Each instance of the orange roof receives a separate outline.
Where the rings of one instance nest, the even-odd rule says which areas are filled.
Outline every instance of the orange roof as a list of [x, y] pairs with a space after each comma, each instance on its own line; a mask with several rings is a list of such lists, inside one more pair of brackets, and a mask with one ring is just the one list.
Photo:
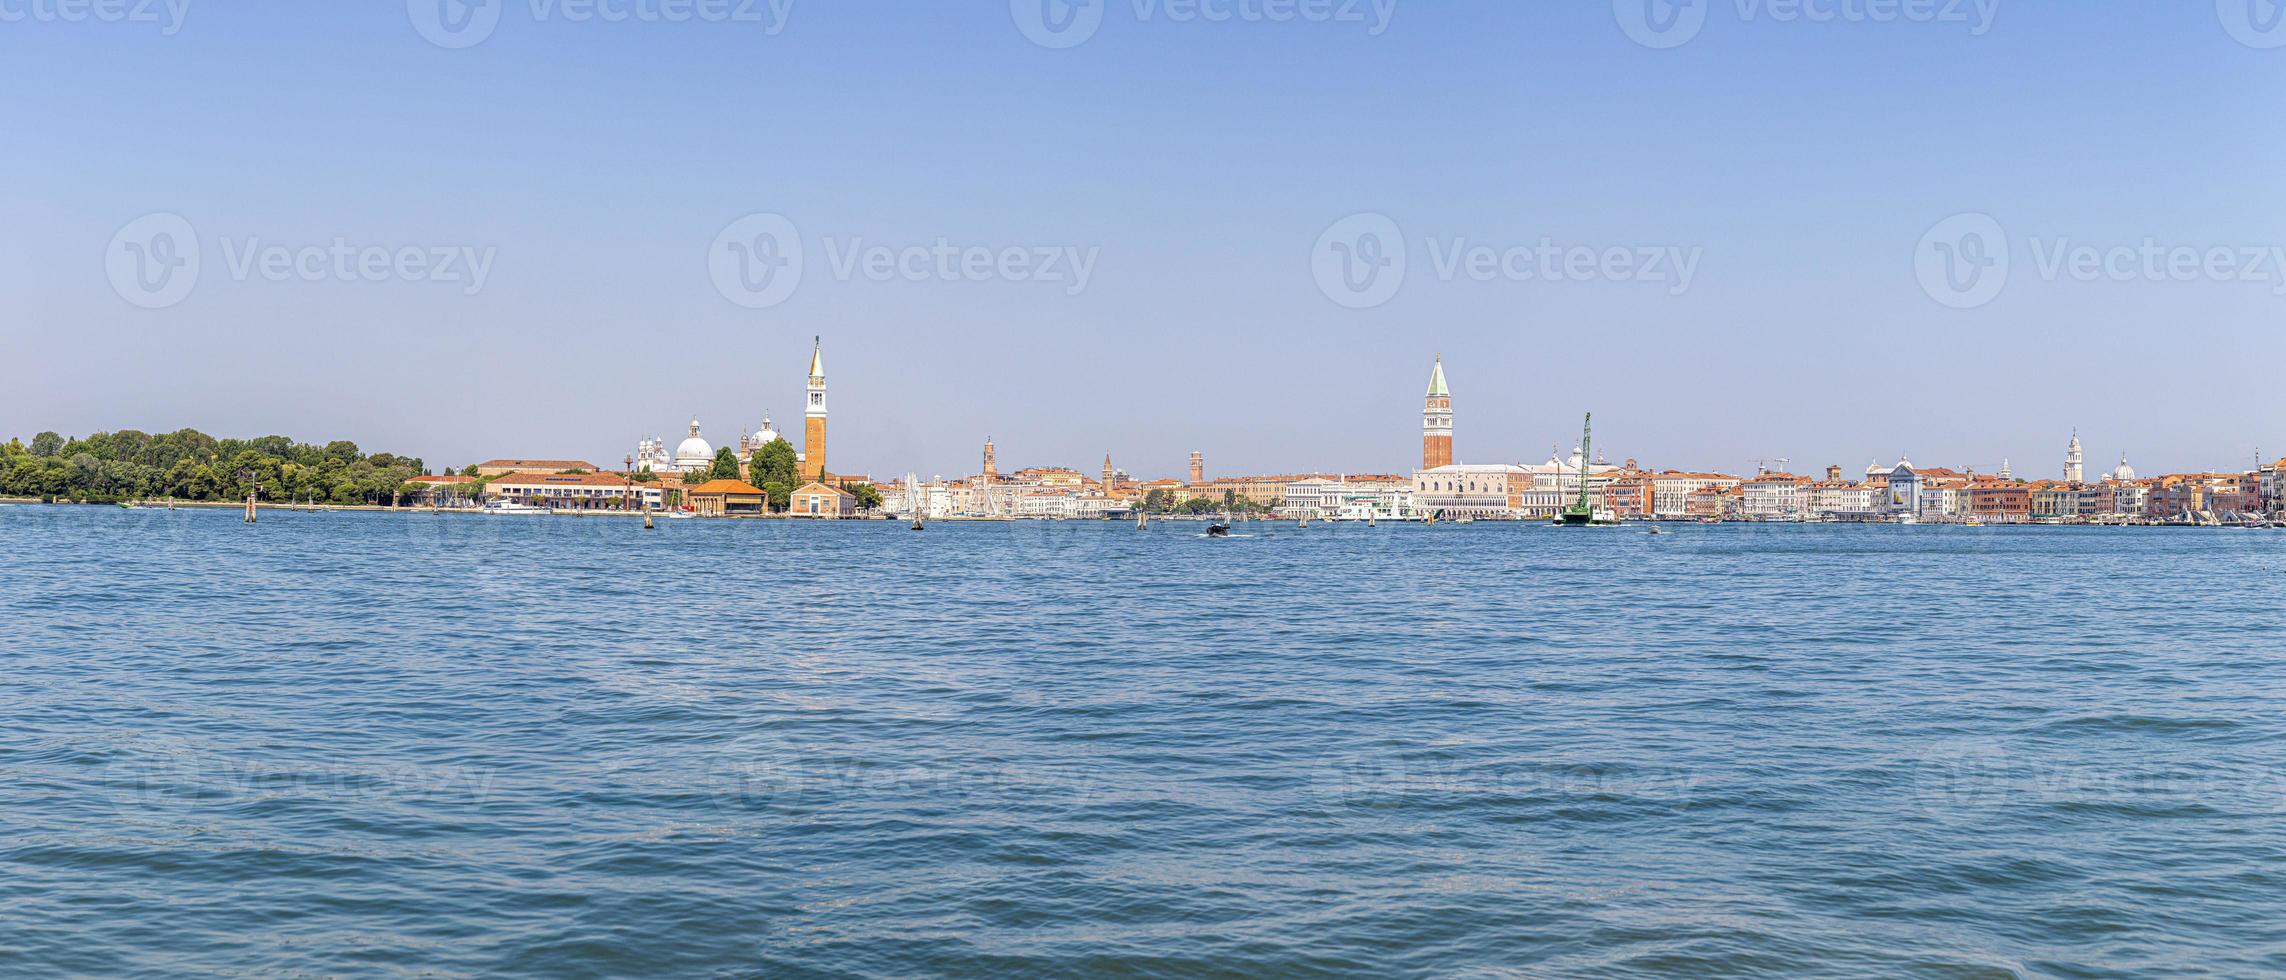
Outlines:
[[687, 491], [691, 494], [697, 496], [732, 495], [763, 495], [765, 491], [741, 481], [725, 479], [717, 479], [709, 481]]
[[516, 459], [496, 459], [477, 464], [480, 468], [514, 468], [520, 471], [555, 471], [567, 469], [595, 469], [594, 463], [578, 460]]

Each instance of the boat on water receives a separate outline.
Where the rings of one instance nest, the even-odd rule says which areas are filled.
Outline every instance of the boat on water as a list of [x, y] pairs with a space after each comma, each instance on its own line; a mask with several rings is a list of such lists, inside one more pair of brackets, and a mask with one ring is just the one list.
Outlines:
[[1228, 523], [1218, 522], [1208, 526], [1205, 532], [1207, 537], [1229, 537], [1232, 529]]
[[498, 500], [487, 503], [481, 512], [487, 516], [547, 516], [553, 512], [548, 508], [532, 506], [508, 500]]
[[1619, 522], [1615, 513], [1595, 503], [1591, 498], [1588, 482], [1590, 469], [1589, 461], [1592, 457], [1592, 412], [1584, 419], [1578, 476], [1580, 488], [1577, 500], [1557, 514], [1553, 521], [1554, 525], [1567, 527], [1616, 526]]

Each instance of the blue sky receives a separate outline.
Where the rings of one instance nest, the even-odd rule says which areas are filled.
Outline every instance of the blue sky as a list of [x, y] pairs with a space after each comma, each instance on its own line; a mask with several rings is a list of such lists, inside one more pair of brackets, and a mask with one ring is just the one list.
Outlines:
[[[1406, 471], [1417, 462], [1420, 398], [1432, 355], [1443, 351], [1456, 398], [1456, 454], [1468, 462], [1538, 461], [1593, 409], [1607, 451], [1663, 467], [1747, 469], [1755, 456], [1860, 470], [1873, 457], [2051, 475], [2075, 425], [2097, 464], [2128, 451], [2143, 471], [2231, 466], [2286, 453], [2283, 314], [2285, 48], [2209, 3], [1936, 2], [1925, 19], [1863, 0], [1819, 0], [1815, 21], [1763, 0], [1698, 0], [1704, 25], [1678, 47], [1637, 44], [1612, 3], [1405, 2], [1385, 12], [1212, 2], [1229, 20], [1185, 19], [1181, 3], [1114, 0], [1082, 44], [1036, 45], [1010, 2], [826, 2], [685, 5], [609, 0], [618, 22], [554, 0], [508, 0], [481, 44], [448, 48], [423, 37], [418, 4], [190, 1], [178, 24], [58, 14], [57, 0], [0, 0], [0, 134], [2, 430], [17, 435], [131, 427], [342, 439], [456, 465], [491, 456], [576, 456], [614, 464], [644, 435], [670, 437], [695, 414], [718, 445], [769, 414], [795, 429], [811, 336], [826, 338], [837, 471], [966, 474], [989, 435], [1006, 465], [1095, 465], [1106, 451], [1138, 475], [1177, 475], [1192, 448], [1217, 472]], [[1407, 261], [1401, 287], [1362, 309], [1336, 301], [1313, 274], [1322, 234], [1360, 213], [1388, 219]], [[709, 274], [724, 229], [754, 213], [784, 217], [804, 258], [798, 286], [750, 309]], [[2011, 259], [2005, 289], [1956, 309], [1918, 276], [1932, 229], [1959, 214], [1988, 215]], [[198, 247], [196, 287], [149, 310], [121, 293], [117, 248], [148, 214], [180, 215]], [[1441, 268], [1459, 248], [1531, 249], [1692, 257], [1689, 283], [1598, 272], [1558, 281], [1496, 260], [1486, 282]], [[2230, 259], [2183, 277], [2101, 260], [2144, 246]], [[939, 243], [991, 257], [983, 274], [902, 260]], [[339, 241], [376, 271], [293, 265], [295, 253]], [[1087, 282], [1027, 277], [1046, 254], [1087, 259]], [[876, 282], [863, 257], [885, 246], [893, 270]], [[2092, 249], [2100, 271], [2081, 281], [2071, 258]]]

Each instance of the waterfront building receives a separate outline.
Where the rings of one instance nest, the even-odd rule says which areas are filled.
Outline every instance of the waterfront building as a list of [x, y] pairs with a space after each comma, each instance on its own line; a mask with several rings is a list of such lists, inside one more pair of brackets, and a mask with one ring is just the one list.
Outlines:
[[1884, 481], [1885, 496], [1879, 509], [1884, 516], [1895, 517], [1919, 517], [1921, 505], [1918, 476], [1908, 457], [1901, 457], [1897, 465], [1889, 470]]
[[659, 484], [634, 482], [630, 474], [610, 473], [513, 473], [491, 478], [484, 490], [486, 497], [532, 506], [574, 510], [620, 510], [631, 508], [630, 499], [644, 499], [643, 491], [656, 489]]
[[1760, 521], [1798, 521], [1805, 516], [1806, 489], [1811, 482], [1808, 478], [1785, 472], [1764, 472], [1740, 484], [1740, 510], [1745, 519]]
[[791, 492], [789, 513], [794, 517], [818, 519], [836, 519], [854, 516], [857, 508], [855, 495], [839, 488], [814, 481]]
[[814, 338], [813, 358], [808, 377], [806, 391], [805, 438], [804, 451], [799, 458], [799, 472], [806, 481], [822, 481], [826, 475], [827, 427], [826, 383], [822, 360], [822, 338]]
[[1943, 468], [1926, 468], [1916, 471], [1921, 501], [1919, 515], [1927, 520], [1955, 520], [1967, 516], [1970, 499], [1968, 489], [1973, 478], [1967, 473]]
[[[1529, 485], [1523, 488], [1518, 497], [1515, 516], [1523, 518], [1551, 518], [1564, 508], [1577, 502], [1583, 488], [1583, 451], [1576, 446], [1568, 458], [1560, 459], [1553, 453], [1546, 463], [1520, 467], [1529, 477]], [[1622, 472], [1622, 467], [1597, 462], [1585, 465], [1584, 490], [1592, 498], [1600, 498], [1609, 484]]]
[[1316, 476], [1296, 480], [1285, 485], [1279, 510], [1284, 517], [1302, 519], [1378, 519], [1403, 520], [1413, 516], [1414, 485], [1411, 481], [1396, 475], [1363, 475], [1331, 478]]
[[572, 470], [583, 470], [591, 473], [598, 471], [598, 467], [588, 461], [567, 459], [493, 459], [477, 464], [477, 476], [490, 477], [521, 473], [554, 473]]
[[1651, 517], [1655, 498], [1654, 475], [1637, 470], [1631, 465], [1626, 465], [1603, 489], [1604, 508], [1622, 519], [1642, 519]]
[[1017, 471], [1011, 478], [1011, 482], [1019, 485], [1038, 486], [1069, 490], [1075, 490], [1086, 485], [1086, 478], [1076, 469], [1061, 467], [1033, 467]]
[[2030, 518], [2035, 521], [2075, 521], [2081, 518], [2080, 506], [2084, 498], [2084, 486], [2073, 481], [2041, 481], [2033, 483], [2029, 490], [2029, 502]]
[[2258, 476], [2263, 511], [2270, 514], [2286, 513], [2286, 458], [2282, 458], [2260, 468]]
[[2242, 474], [2196, 473], [2167, 475], [2148, 481], [2143, 514], [2150, 519], [2162, 521], [2191, 521], [2232, 520], [2259, 510], [2259, 501], [2247, 492]]
[[1743, 515], [1741, 487], [1736, 485], [1710, 485], [1690, 493], [1687, 499], [1685, 516], [1692, 519], [1707, 519], [1730, 520], [1740, 519]]
[[1653, 516], [1662, 519], [1690, 518], [1689, 497], [1702, 489], [1713, 488], [1724, 489], [1737, 487], [1741, 482], [1738, 477], [1723, 474], [1682, 472], [1670, 470], [1653, 476]]
[[1453, 417], [1450, 394], [1442, 367], [1440, 352], [1435, 359], [1426, 395], [1423, 417], [1423, 460], [1420, 469], [1431, 470], [1453, 464], [1452, 439]]
[[687, 490], [686, 495], [695, 514], [703, 517], [758, 516], [766, 512], [767, 494], [762, 490], [742, 481], [717, 478]]
[[1882, 487], [1871, 481], [1848, 481], [1839, 477], [1839, 467], [1830, 467], [1829, 479], [1813, 483], [1806, 487], [1805, 513], [1807, 517], [1848, 521], [1864, 521], [1874, 516]]
[[1452, 464], [1416, 472], [1413, 481], [1414, 508], [1421, 513], [1439, 515], [1446, 518], [1512, 519], [1523, 515], [1526, 497], [1533, 490], [1537, 476], [1530, 468], [1506, 464]]
[[1965, 514], [1986, 522], [2013, 523], [2028, 520], [2032, 516], [2031, 486], [2003, 477], [1975, 479], [1965, 489], [1967, 501]]

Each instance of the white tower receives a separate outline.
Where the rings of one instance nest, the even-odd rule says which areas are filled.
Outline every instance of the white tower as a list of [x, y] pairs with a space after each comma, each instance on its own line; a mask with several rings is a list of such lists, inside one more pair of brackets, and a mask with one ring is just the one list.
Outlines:
[[2084, 484], [2084, 459], [2083, 448], [2075, 430], [2068, 446], [2064, 474], [2064, 481], [2073, 484]]

